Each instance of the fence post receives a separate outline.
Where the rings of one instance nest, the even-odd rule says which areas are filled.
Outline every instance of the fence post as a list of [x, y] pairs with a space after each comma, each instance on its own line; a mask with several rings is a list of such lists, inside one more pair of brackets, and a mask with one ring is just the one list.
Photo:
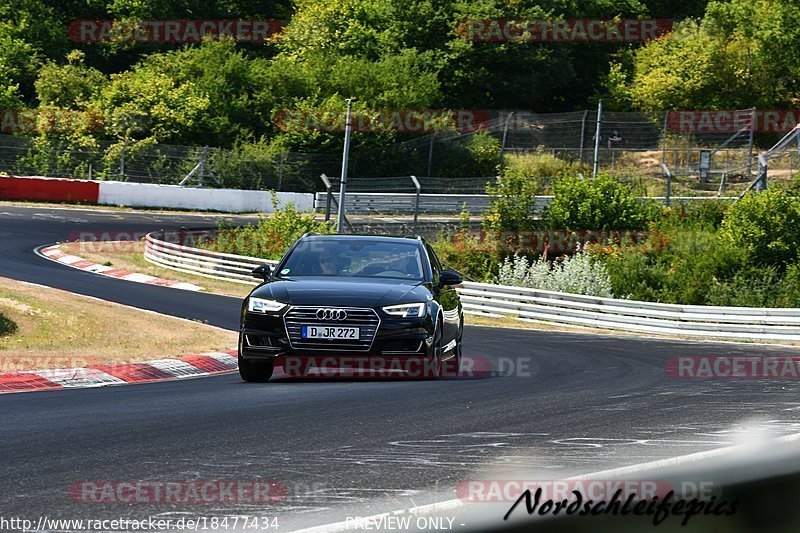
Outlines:
[[277, 191], [281, 191], [282, 185], [283, 176], [284, 164], [287, 154], [286, 152], [282, 152], [282, 153], [279, 166], [279, 172], [277, 186]]
[[595, 141], [594, 152], [593, 175], [593, 179], [597, 176], [599, 165], [600, 138], [601, 136], [602, 112], [602, 99], [598, 99], [598, 106], [596, 128]]
[[670, 206], [671, 198], [671, 180], [672, 176], [670, 171], [668, 167], [664, 162], [661, 166], [666, 178], [666, 198], [665, 203], [668, 208]]
[[205, 186], [205, 180], [206, 172], [208, 172], [208, 177], [210, 177], [215, 185], [219, 185], [219, 182], [214, 172], [209, 168], [205, 162], [205, 157], [209, 150], [209, 146], [205, 146], [198, 154], [199, 159], [197, 165], [179, 182], [178, 186], [183, 186], [190, 181], [193, 176], [198, 172], [198, 182], [200, 187]]
[[758, 155], [757, 159], [758, 163], [758, 168], [757, 183], [755, 189], [757, 192], [761, 192], [767, 188], [767, 181], [768, 167], [767, 162], [763, 155]]
[[662, 156], [662, 171], [665, 164], [666, 166], [667, 137], [667, 132], [669, 111], [666, 111], [664, 116], [663, 133]]
[[511, 118], [513, 114], [513, 111], [507, 115], [503, 131], [501, 149], [501, 161], [500, 163], [501, 169], [504, 168], [504, 160], [507, 137], [509, 123]]
[[[800, 172], [800, 134], [798, 134], [797, 137], [797, 144], [798, 162], [798, 172]], [[791, 157], [791, 153], [790, 151], [790, 155]]]
[[325, 214], [325, 222], [330, 222], [331, 204], [332, 195], [331, 188], [331, 183], [325, 174], [323, 173], [320, 177], [324, 184], [326, 188]]
[[416, 232], [418, 218], [420, 199], [421, 184], [415, 176], [411, 175], [410, 177], [416, 188], [416, 193], [414, 210], [413, 227], [414, 232]]
[[[749, 131], [748, 152], [748, 174], [751, 174], [752, 170], [753, 149], [754, 135], [756, 116], [756, 108], [751, 108], [751, 118]], [[766, 184], [766, 177], [765, 179], [765, 186]]]
[[432, 133], [429, 148], [428, 158], [427, 171], [427, 176], [431, 177], [432, 167], [432, 159], [433, 153], [434, 143], [436, 132]]
[[579, 162], [582, 166], [584, 160], [585, 132], [586, 122], [588, 115], [589, 110], [584, 110], [581, 127], [580, 148], [579, 158]]
[[125, 154], [128, 141], [125, 140], [122, 147], [120, 157], [120, 180], [125, 182]]

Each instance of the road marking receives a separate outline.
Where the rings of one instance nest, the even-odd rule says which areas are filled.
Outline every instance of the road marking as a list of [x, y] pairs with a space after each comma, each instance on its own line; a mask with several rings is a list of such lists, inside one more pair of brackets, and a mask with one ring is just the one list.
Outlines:
[[132, 272], [94, 263], [77, 256], [67, 254], [60, 250], [58, 244], [40, 246], [34, 249], [34, 253], [45, 258], [77, 269], [123, 280], [191, 291], [203, 291], [202, 287], [186, 282], [179, 282], [139, 273]]

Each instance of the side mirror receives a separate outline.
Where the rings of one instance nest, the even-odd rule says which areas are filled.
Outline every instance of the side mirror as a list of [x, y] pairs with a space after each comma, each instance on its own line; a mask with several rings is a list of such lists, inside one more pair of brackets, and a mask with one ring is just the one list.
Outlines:
[[266, 264], [262, 264], [251, 271], [251, 276], [255, 278], [264, 280], [265, 281], [270, 277], [271, 271], [270, 266]]
[[445, 286], [452, 286], [461, 284], [463, 281], [461, 275], [453, 271], [445, 270], [440, 273], [440, 285]]

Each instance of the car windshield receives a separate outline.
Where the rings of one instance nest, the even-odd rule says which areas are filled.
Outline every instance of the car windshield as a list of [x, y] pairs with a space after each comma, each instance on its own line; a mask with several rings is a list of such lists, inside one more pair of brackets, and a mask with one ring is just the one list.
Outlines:
[[413, 280], [423, 280], [422, 260], [417, 242], [396, 242], [362, 239], [315, 239], [300, 243], [292, 252], [277, 274], [282, 277], [311, 276], [395, 278]]

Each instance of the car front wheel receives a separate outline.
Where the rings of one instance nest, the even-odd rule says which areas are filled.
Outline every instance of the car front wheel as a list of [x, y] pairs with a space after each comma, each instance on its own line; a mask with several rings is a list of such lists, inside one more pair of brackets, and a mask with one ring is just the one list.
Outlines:
[[240, 376], [243, 381], [259, 383], [268, 382], [273, 373], [274, 367], [274, 360], [258, 361], [249, 360], [242, 358], [240, 354], [238, 357], [238, 368]]
[[442, 358], [442, 332], [441, 328], [437, 326], [434, 334], [432, 354], [432, 360], [424, 365], [423, 379], [437, 379], [441, 377], [442, 373], [442, 367], [443, 363]]
[[462, 350], [461, 341], [460, 338], [457, 342], [456, 346], [453, 350], [451, 357], [443, 362], [443, 375], [451, 377], [455, 377], [459, 376], [462, 356]]

